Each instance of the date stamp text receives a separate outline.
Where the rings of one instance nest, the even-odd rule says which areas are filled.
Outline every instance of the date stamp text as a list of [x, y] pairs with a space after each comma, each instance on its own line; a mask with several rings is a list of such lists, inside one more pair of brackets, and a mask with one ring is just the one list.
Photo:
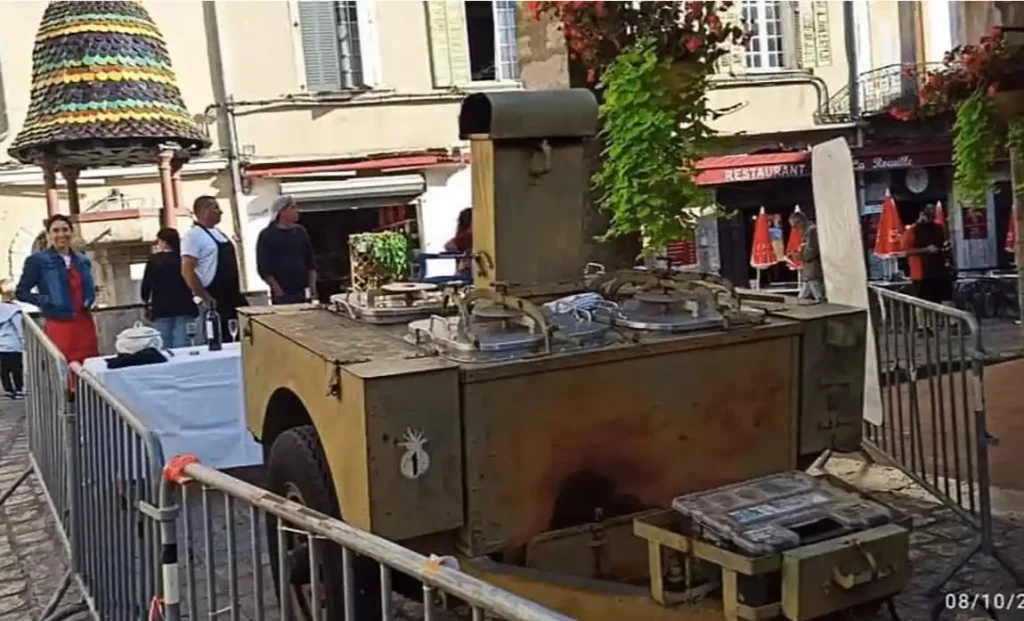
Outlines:
[[944, 605], [947, 610], [978, 610], [1005, 611], [1014, 610], [1024, 611], [1024, 591], [1020, 592], [1008, 593], [997, 592], [993, 593], [971, 592], [947, 593], [944, 597]]

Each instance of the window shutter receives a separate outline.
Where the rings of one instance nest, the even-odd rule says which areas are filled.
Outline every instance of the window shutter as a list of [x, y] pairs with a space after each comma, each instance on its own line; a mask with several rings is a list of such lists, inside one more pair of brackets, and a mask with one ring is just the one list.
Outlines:
[[470, 80], [468, 52], [468, 36], [463, 3], [458, 1], [444, 0], [426, 0], [434, 87], [444, 88], [467, 84]]
[[342, 90], [338, 29], [335, 1], [299, 0], [298, 5], [298, 13], [305, 68], [307, 92], [334, 92]]
[[827, 66], [832, 65], [830, 21], [829, 12], [830, 8], [828, 1], [814, 0], [800, 0], [797, 20], [799, 56], [800, 67], [806, 69]]
[[[738, 75], [746, 72], [746, 65], [745, 50], [744, 46], [737, 44], [728, 44], [728, 51], [719, 60], [719, 72], [725, 74]], [[732, 3], [726, 10], [722, 12], [722, 19], [726, 25], [738, 25], [746, 29], [751, 25], [742, 23], [742, 16], [741, 3], [737, 1]]]

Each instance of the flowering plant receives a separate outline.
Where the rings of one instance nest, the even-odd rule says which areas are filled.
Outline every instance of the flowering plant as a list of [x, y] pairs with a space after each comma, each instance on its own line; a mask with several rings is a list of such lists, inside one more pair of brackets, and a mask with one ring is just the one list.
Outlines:
[[708, 106], [707, 92], [716, 59], [730, 52], [730, 45], [745, 43], [746, 35], [739, 25], [726, 23], [731, 2], [527, 2], [534, 18], [550, 17], [561, 23], [570, 59], [586, 67], [588, 80], [602, 96], [600, 115], [604, 145], [601, 168], [593, 177], [600, 207], [611, 214], [611, 224], [602, 239], [641, 233], [649, 251], [656, 252], [692, 234], [698, 221], [692, 207], [709, 207], [710, 196], [694, 182], [696, 161], [710, 150], [718, 134], [707, 123], [721, 113]]
[[910, 66], [904, 70], [905, 77], [917, 80], [920, 85], [917, 104], [909, 109], [892, 109], [889, 115], [905, 121], [954, 113], [956, 117], [954, 129], [955, 192], [959, 201], [969, 207], [983, 207], [991, 180], [991, 170], [1004, 133], [1013, 141], [1019, 141], [1018, 136], [1024, 136], [1016, 121], [1011, 121], [1007, 128], [996, 112], [1007, 94], [1024, 89], [1024, 47], [1008, 44], [1001, 28], [997, 27], [981, 38], [977, 44], [958, 46], [946, 54], [940, 68], [928, 72]]

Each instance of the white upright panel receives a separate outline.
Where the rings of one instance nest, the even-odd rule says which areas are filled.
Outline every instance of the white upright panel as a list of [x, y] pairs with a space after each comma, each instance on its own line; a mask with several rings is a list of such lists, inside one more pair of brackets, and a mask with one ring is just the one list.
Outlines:
[[[822, 263], [827, 295], [830, 302], [864, 309], [868, 308], [867, 275], [863, 253], [862, 238], [851, 152], [845, 139], [837, 138], [816, 146], [812, 149], [812, 181]], [[882, 407], [879, 381], [877, 351], [871, 319], [869, 314], [866, 347], [864, 405], [863, 418], [878, 426], [882, 421]]]

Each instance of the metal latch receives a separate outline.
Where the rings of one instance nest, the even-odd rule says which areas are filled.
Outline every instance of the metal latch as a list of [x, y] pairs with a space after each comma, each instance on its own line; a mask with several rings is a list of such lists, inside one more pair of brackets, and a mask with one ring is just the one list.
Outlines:
[[856, 587], [887, 578], [892, 575], [894, 570], [891, 565], [879, 569], [876, 561], [873, 555], [865, 549], [860, 541], [854, 541], [853, 546], [862, 556], [870, 568], [861, 572], [845, 573], [837, 566], [833, 568], [832, 581], [845, 590], [850, 590]]

